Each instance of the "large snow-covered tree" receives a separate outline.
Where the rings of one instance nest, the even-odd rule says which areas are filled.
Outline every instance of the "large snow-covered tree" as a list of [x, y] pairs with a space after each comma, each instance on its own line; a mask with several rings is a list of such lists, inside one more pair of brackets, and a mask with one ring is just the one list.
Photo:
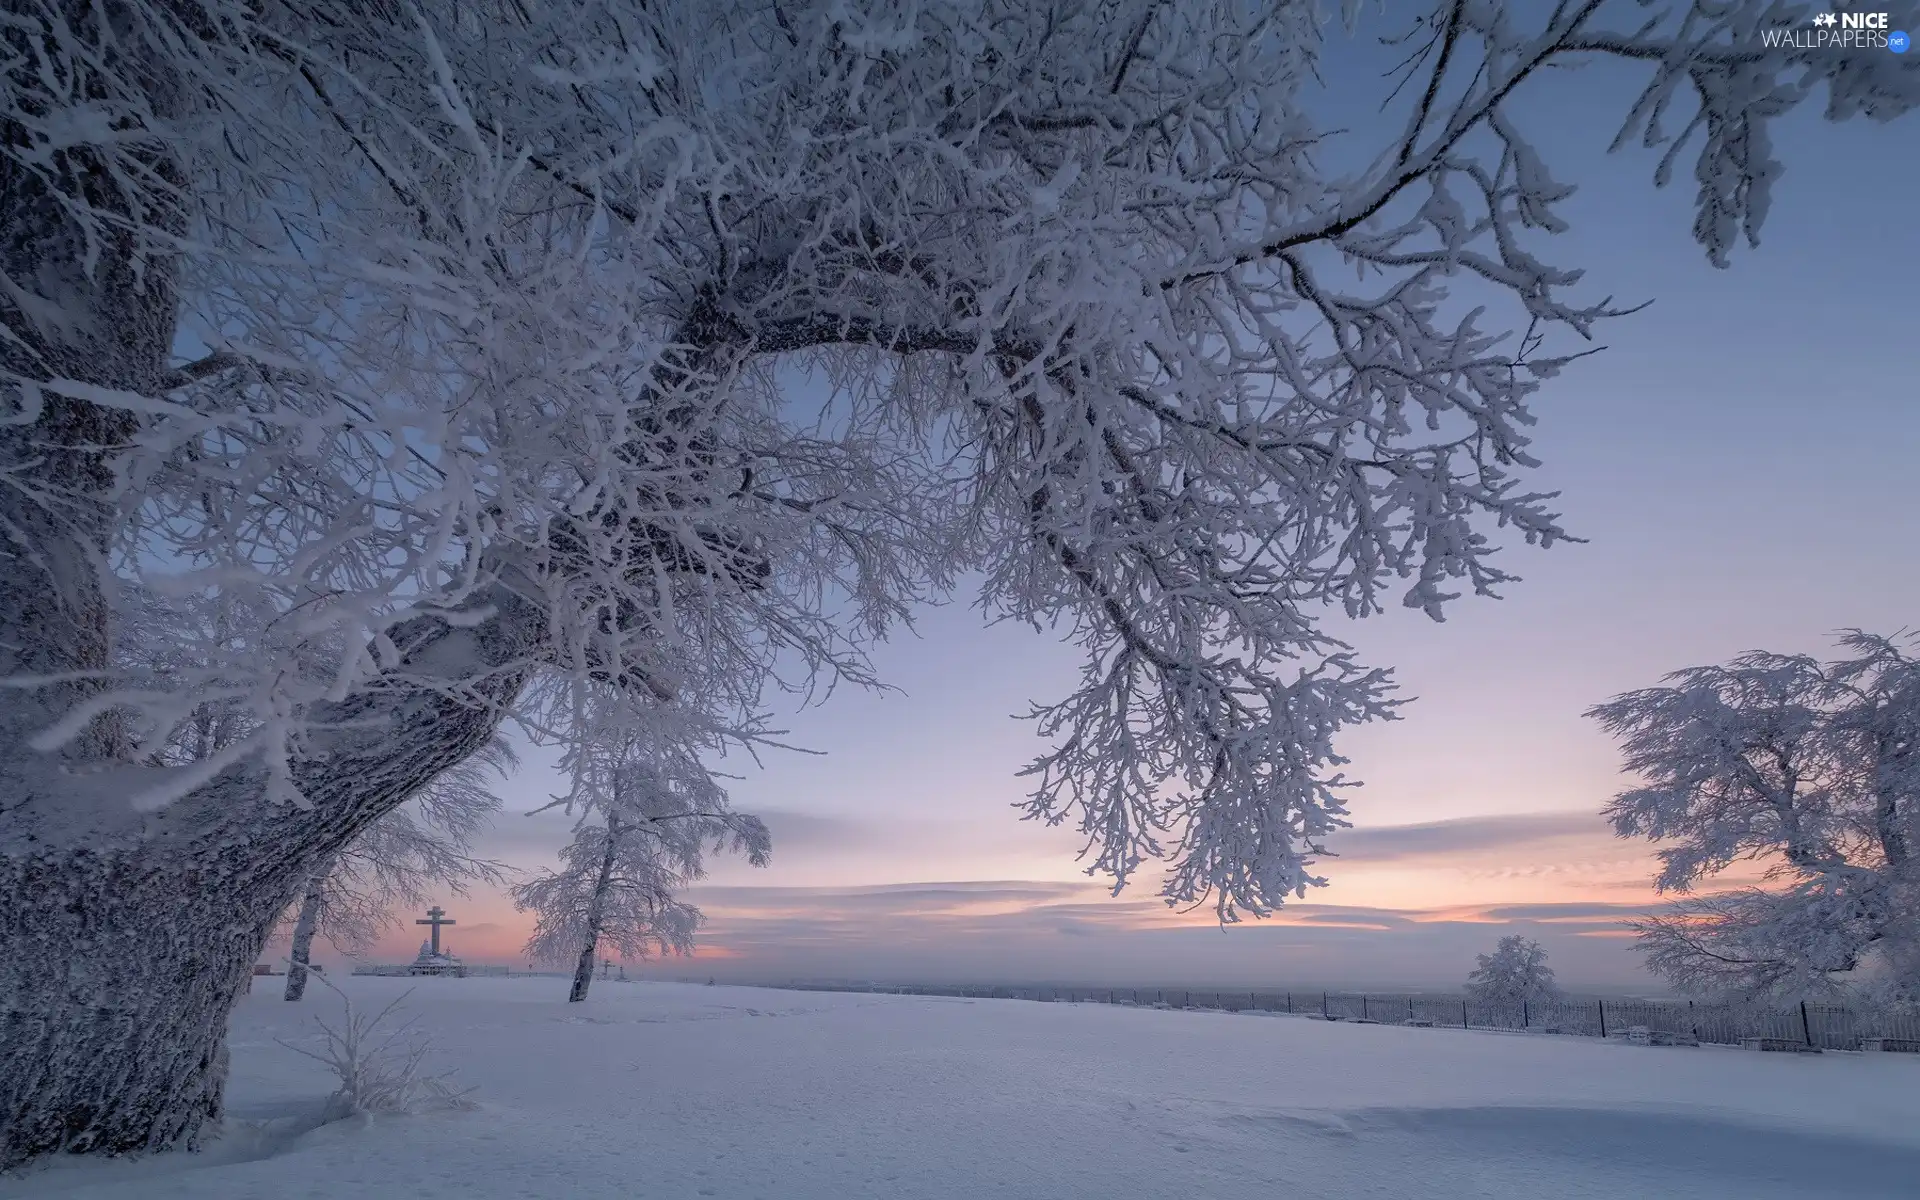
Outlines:
[[[1320, 628], [1324, 605], [1363, 616], [1398, 598], [1437, 617], [1456, 593], [1504, 583], [1495, 534], [1546, 545], [1563, 536], [1548, 496], [1527, 490], [1529, 398], [1609, 309], [1574, 294], [1579, 273], [1541, 257], [1566, 195], [1515, 108], [1560, 65], [1599, 55], [1638, 65], [1646, 89], [1623, 99], [1621, 137], [1664, 146], [1658, 179], [1693, 155], [1699, 242], [1717, 263], [1758, 230], [1777, 171], [1769, 124], [1823, 86], [1830, 118], [1898, 116], [1920, 89], [1895, 56], [1760, 48], [1758, 26], [1804, 18], [1800, 4], [1569, 2], [1517, 11], [1469, 0], [1391, 18], [1409, 49], [1378, 137], [1325, 168], [1309, 85], [1327, 26], [1309, 0], [967, 0], [911, 7], [859, 0], [9, 0], [0, 27], [0, 940], [0, 1168], [55, 1150], [120, 1152], [188, 1144], [221, 1107], [224, 1017], [279, 913], [317, 866], [514, 717], [566, 740], [576, 713], [624, 704], [628, 723], [718, 749], [760, 739], [766, 689], [867, 677], [861, 645], [968, 569], [989, 612], [1070, 631], [1087, 653], [1081, 686], [1033, 714], [1051, 747], [1034, 765], [1030, 815], [1082, 825], [1096, 870], [1123, 884], [1149, 859], [1169, 859], [1165, 897], [1260, 914], [1312, 884], [1320, 839], [1344, 814], [1337, 730], [1394, 711], [1390, 682]], [[110, 656], [123, 581], [186, 603], [195, 596], [273, 612], [276, 652], [159, 682], [121, 678]], [[248, 712], [247, 734], [194, 764], [156, 763], [143, 750], [213, 698]]]
[[742, 852], [754, 866], [766, 865], [771, 845], [766, 826], [756, 818], [731, 811], [727, 795], [693, 757], [627, 737], [607, 746], [591, 745], [576, 754], [575, 785], [566, 802], [583, 810], [572, 842], [561, 851], [562, 869], [543, 872], [513, 887], [517, 908], [535, 913], [538, 921], [525, 949], [532, 960], [573, 964], [569, 1002], [586, 1000], [597, 955], [610, 951], [625, 959], [691, 951], [704, 914], [679, 896], [686, 887], [704, 877], [707, 852]]
[[[1664, 685], [1618, 696], [1588, 713], [1621, 741], [1626, 767], [1643, 781], [1618, 795], [1605, 810], [1619, 836], [1648, 839], [1659, 845], [1658, 889], [1678, 896], [1671, 910], [1638, 923], [1643, 950], [1652, 969], [1688, 991], [1750, 999], [1782, 998], [1863, 983], [1892, 998], [1920, 1001], [1920, 874], [1914, 854], [1920, 835], [1920, 639], [1848, 631], [1838, 642], [1844, 655], [1836, 660], [1754, 651], [1721, 665], [1690, 668], [1669, 676]], [[1765, 886], [1709, 891], [1718, 875], [1740, 862], [1762, 868]]]
[[1547, 965], [1548, 952], [1537, 942], [1517, 934], [1502, 937], [1492, 954], [1478, 955], [1475, 970], [1468, 974], [1466, 993], [1473, 1002], [1519, 1013], [1523, 1006], [1556, 998], [1559, 994], [1553, 969]]

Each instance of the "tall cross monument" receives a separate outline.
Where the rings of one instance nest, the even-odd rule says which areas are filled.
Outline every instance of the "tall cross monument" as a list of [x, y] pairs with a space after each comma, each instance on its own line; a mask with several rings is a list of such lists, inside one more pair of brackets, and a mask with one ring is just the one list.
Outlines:
[[443, 925], [454, 925], [456, 921], [446, 917], [444, 911], [436, 905], [428, 909], [428, 918], [416, 920], [416, 925], [431, 925], [431, 954], [437, 957], [441, 954], [440, 932]]

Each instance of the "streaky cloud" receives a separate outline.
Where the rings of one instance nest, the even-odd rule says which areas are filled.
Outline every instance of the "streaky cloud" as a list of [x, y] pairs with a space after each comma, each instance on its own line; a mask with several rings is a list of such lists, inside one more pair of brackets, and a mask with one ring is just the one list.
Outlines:
[[1445, 856], [1471, 851], [1495, 850], [1554, 839], [1583, 836], [1612, 837], [1601, 817], [1591, 812], [1561, 811], [1463, 817], [1422, 823], [1354, 828], [1339, 831], [1328, 838], [1328, 850], [1344, 862], [1381, 862]]

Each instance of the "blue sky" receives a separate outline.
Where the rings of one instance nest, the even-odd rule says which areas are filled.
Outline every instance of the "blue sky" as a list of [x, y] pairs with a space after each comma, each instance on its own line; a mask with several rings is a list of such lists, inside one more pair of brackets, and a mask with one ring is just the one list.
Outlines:
[[[1528, 101], [1525, 118], [1560, 176], [1581, 188], [1566, 210], [1574, 229], [1549, 243], [1553, 261], [1588, 268], [1590, 293], [1652, 305], [1601, 330], [1607, 350], [1556, 380], [1537, 398], [1539, 483], [1562, 490], [1566, 525], [1588, 544], [1514, 550], [1507, 600], [1456, 603], [1444, 625], [1398, 610], [1346, 630], [1368, 661], [1393, 666], [1413, 704], [1402, 721], [1365, 729], [1343, 743], [1366, 787], [1353, 803], [1355, 830], [1333, 841], [1332, 885], [1276, 920], [1222, 932], [1200, 915], [1167, 914], [1146, 879], [1117, 900], [1078, 873], [1075, 836], [1017, 821], [1018, 769], [1041, 745], [1011, 714], [1071, 687], [1075, 654], [1023, 628], [985, 628], [963, 601], [929, 612], [877, 656], [892, 694], [841, 694], [786, 721], [795, 741], [825, 753], [772, 759], [733, 787], [740, 808], [765, 814], [776, 835], [774, 866], [759, 871], [722, 861], [697, 897], [713, 918], [699, 960], [661, 964], [661, 973], [746, 979], [857, 978], [1377, 986], [1455, 983], [1500, 933], [1522, 930], [1547, 942], [1566, 982], [1592, 986], [1646, 985], [1617, 921], [1650, 904], [1646, 847], [1611, 840], [1595, 813], [1620, 785], [1612, 746], [1580, 711], [1674, 669], [1755, 648], [1818, 652], [1841, 626], [1888, 630], [1920, 624], [1914, 514], [1920, 511], [1920, 395], [1914, 375], [1916, 213], [1920, 213], [1920, 124], [1823, 123], [1812, 103], [1777, 129], [1786, 166], [1761, 245], [1718, 272], [1692, 241], [1689, 178], [1655, 192], [1650, 152], [1603, 153], [1632, 92], [1633, 73], [1607, 67], [1551, 80]], [[509, 960], [526, 923], [498, 896], [465, 902], [468, 954]], [[564, 817], [509, 817], [489, 848], [525, 866], [548, 861], [565, 837]], [[533, 808], [557, 785], [535, 755], [509, 789], [514, 807]], [[1332, 89], [1368, 60], [1338, 51], [1328, 61]]]

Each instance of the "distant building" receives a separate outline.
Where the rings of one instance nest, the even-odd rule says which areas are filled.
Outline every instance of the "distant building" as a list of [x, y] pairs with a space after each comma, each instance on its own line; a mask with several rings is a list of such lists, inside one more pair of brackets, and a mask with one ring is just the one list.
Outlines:
[[435, 951], [429, 942], [422, 942], [417, 958], [406, 967], [409, 975], [453, 976], [464, 977], [468, 972], [466, 965], [448, 950]]

